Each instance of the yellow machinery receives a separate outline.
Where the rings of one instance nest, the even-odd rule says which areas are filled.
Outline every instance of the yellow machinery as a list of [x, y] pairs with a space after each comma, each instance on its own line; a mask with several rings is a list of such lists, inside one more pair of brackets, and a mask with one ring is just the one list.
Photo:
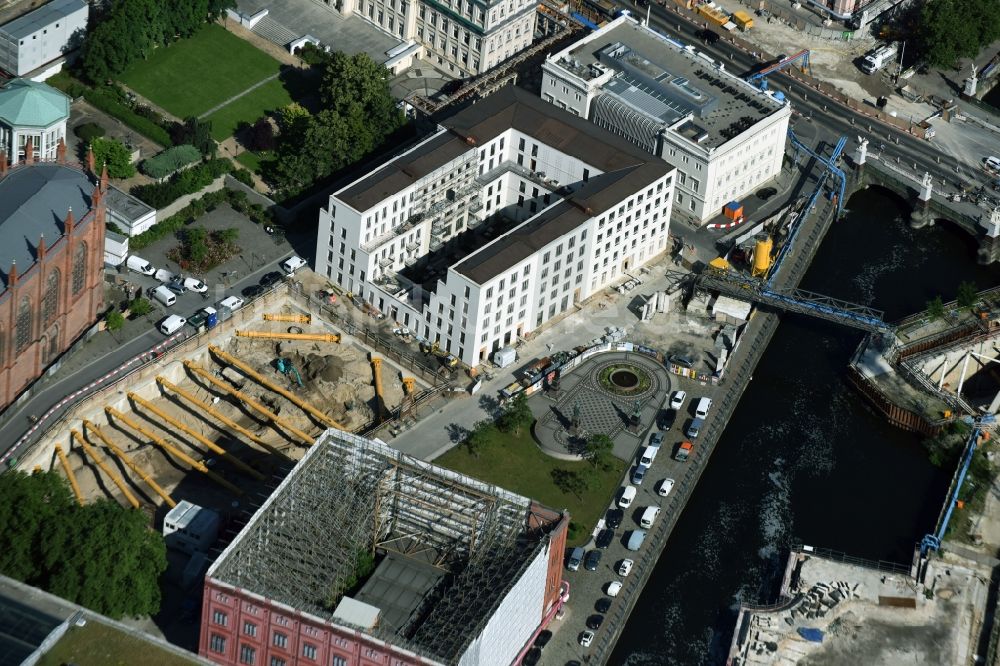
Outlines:
[[184, 366], [207, 381], [220, 390], [236, 398], [259, 413], [272, 422], [283, 428], [310, 445], [315, 444], [315, 439], [309, 435], [291, 425], [266, 408], [255, 401], [247, 395], [229, 386], [215, 378], [207, 371], [191, 361], [184, 361]]
[[289, 340], [314, 341], [334, 343], [340, 343], [342, 337], [338, 334], [318, 333], [283, 333], [279, 332], [275, 333], [258, 331], [246, 331], [236, 330], [236, 336], [241, 337], [275, 340]]
[[[188, 392], [171, 383], [161, 376], [157, 376], [156, 380], [163, 388], [174, 393], [215, 418], [224, 425], [242, 434], [250, 440], [271, 453], [287, 458], [284, 453], [261, 439], [252, 432], [240, 425], [217, 410], [210, 405], [200, 400]], [[228, 432], [223, 428], [215, 427], [221, 432]]]
[[72, 471], [67, 458], [61, 446], [57, 445], [55, 447], [55, 451], [62, 465], [75, 496], [79, 505], [84, 506], [84, 499], [76, 478], [74, 473]]
[[730, 269], [730, 263], [725, 258], [720, 256], [713, 259], [709, 262], [709, 266], [714, 269], [721, 271], [725, 271]]
[[176, 503], [168, 493], [137, 465], [130, 459], [126, 457], [125, 453], [106, 437], [102, 431], [94, 424], [88, 420], [84, 420], [82, 425], [90, 432], [97, 436], [112, 453], [135, 473], [158, 495], [162, 498], [167, 505], [171, 508], [175, 507]]
[[263, 314], [263, 320], [268, 321], [274, 321], [300, 323], [307, 324], [311, 324], [311, 314]]
[[71, 433], [73, 437], [85, 452], [104, 473], [118, 488], [123, 494], [129, 503], [137, 510], [140, 506], [140, 502], [128, 488], [123, 479], [115, 472], [107, 466], [97, 450], [90, 446], [77, 430], [72, 430]]
[[384, 420], [386, 411], [383, 395], [381, 372], [382, 359], [378, 357], [372, 357], [371, 362], [373, 370], [376, 406], [377, 406], [377, 419], [379, 423]]
[[209, 351], [227, 363], [239, 369], [245, 374], [267, 388], [283, 396], [304, 411], [312, 415], [323, 425], [341, 430], [346, 430], [341, 424], [329, 417], [316, 407], [287, 390], [271, 382], [247, 364], [220, 349], [214, 346], [209, 346]]
[[149, 402], [131, 391], [127, 396], [136, 403], [153, 413], [167, 423], [182, 431], [202, 444], [212, 451], [221, 456], [247, 474], [259, 480], [265, 480], [265, 476], [225, 450], [221, 447], [184, 424], [173, 418]]
[[757, 235], [753, 253], [752, 272], [752, 276], [765, 276], [768, 272], [771, 266], [771, 256], [773, 245], [772, 239], [767, 234], [763, 233]]
[[113, 408], [107, 406], [105, 410], [108, 415], [123, 424], [128, 426], [167, 452], [183, 461], [191, 467], [204, 474], [218, 484], [226, 488], [235, 494], [242, 495], [242, 490], [214, 472], [201, 462], [195, 460], [175, 446], [141, 426]]
[[404, 392], [408, 395], [413, 395], [415, 391], [416, 383], [415, 378], [411, 377], [404, 377], [402, 381]]

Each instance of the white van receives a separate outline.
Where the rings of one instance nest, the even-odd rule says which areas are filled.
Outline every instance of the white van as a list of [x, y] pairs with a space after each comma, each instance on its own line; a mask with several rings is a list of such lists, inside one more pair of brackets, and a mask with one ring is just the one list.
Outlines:
[[644, 448], [639, 463], [648, 467], [652, 465], [655, 459], [660, 447], [648, 446]]
[[659, 507], [650, 506], [645, 508], [641, 516], [640, 525], [644, 528], [650, 528], [654, 523], [660, 511]]
[[306, 265], [306, 261], [296, 255], [294, 255], [283, 262], [281, 265], [285, 272], [290, 275], [294, 273], [297, 269]]
[[146, 260], [136, 255], [129, 255], [126, 260], [126, 267], [130, 270], [146, 275], [154, 275], [156, 269]]
[[176, 302], [176, 295], [166, 287], [162, 285], [160, 285], [153, 290], [152, 294], [155, 299], [168, 307], [173, 306]]
[[696, 410], [696, 417], [700, 419], [706, 418], [707, 414], [710, 409], [712, 405], [712, 399], [707, 397], [702, 397], [699, 401]]
[[636, 497], [637, 490], [633, 485], [628, 485], [623, 490], [618, 503], [621, 508], [629, 508]]
[[993, 156], [989, 156], [983, 159], [983, 163], [986, 168], [994, 172], [1000, 172], [1000, 158]]
[[171, 335], [181, 329], [186, 323], [186, 319], [177, 315], [170, 315], [161, 322], [158, 329], [165, 335]]

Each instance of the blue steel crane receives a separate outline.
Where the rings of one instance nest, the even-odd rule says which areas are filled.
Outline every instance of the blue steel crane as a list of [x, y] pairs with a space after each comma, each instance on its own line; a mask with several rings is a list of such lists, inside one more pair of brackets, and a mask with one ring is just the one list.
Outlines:
[[937, 551], [940, 547], [948, 526], [954, 509], [957, 505], [960, 491], [974, 456], [982, 432], [977, 421], [967, 442], [962, 461], [950, 492], [946, 510], [940, 522], [936, 533], [925, 535], [920, 544], [920, 552], [922, 557], [927, 555], [931, 551]]
[[765, 91], [768, 89], [767, 76], [775, 72], [780, 71], [792, 64], [802, 60], [801, 68], [804, 72], [808, 73], [810, 67], [809, 62], [810, 51], [807, 48], [792, 55], [779, 60], [746, 77], [745, 80]]
[[846, 175], [836, 164], [847, 141], [846, 137], [841, 137], [832, 155], [828, 158], [812, 150], [800, 142], [792, 129], [788, 129], [787, 133], [790, 140], [796, 151], [802, 151], [814, 158], [825, 166], [834, 175], [838, 178], [839, 183], [836, 204], [838, 217], [842, 211], [844, 198], [846, 187]]
[[799, 230], [803, 226], [802, 222], [809, 216], [823, 190], [827, 178], [832, 173], [840, 178], [840, 192], [836, 204], [838, 217], [842, 209], [846, 179], [843, 173], [835, 164], [846, 144], [848, 137], [840, 137], [829, 159], [825, 158], [810, 150], [799, 142], [790, 129], [788, 133], [794, 144], [818, 159], [826, 167], [818, 178], [817, 185], [804, 208], [800, 211], [796, 220], [792, 226], [787, 240], [783, 245], [773, 265], [766, 286], [771, 286], [776, 276], [781, 262], [793, 246]]

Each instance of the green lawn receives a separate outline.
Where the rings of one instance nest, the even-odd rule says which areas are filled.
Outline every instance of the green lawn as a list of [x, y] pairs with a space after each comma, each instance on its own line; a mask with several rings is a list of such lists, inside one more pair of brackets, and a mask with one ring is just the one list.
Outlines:
[[239, 154], [235, 159], [241, 164], [252, 172], [259, 173], [261, 162], [261, 156], [254, 152], [250, 151], [246, 151]]
[[[121, 77], [123, 83], [179, 118], [199, 115], [280, 70], [280, 62], [216, 24], [208, 24], [192, 37], [155, 50], [148, 59], [134, 64]], [[256, 96], [259, 90], [248, 96]]]
[[195, 661], [178, 656], [151, 643], [140, 640], [128, 634], [94, 620], [89, 620], [84, 627], [70, 627], [66, 633], [37, 663], [41, 666], [61, 666], [65, 664], [76, 664], [80, 666], [115, 666], [138, 663], [155, 664], [159, 666], [194, 666]]
[[553, 509], [567, 509], [576, 528], [568, 540], [569, 545], [579, 545], [587, 541], [589, 534], [607, 507], [621, 479], [626, 464], [615, 457], [613, 469], [598, 472], [595, 487], [579, 497], [562, 491], [552, 481], [553, 469], [582, 470], [590, 466], [589, 462], [564, 461], [549, 457], [538, 448], [529, 432], [525, 430], [519, 436], [507, 435], [496, 431], [492, 440], [474, 457], [465, 446], [456, 447], [435, 460], [434, 463], [532, 498]]
[[258, 88], [226, 105], [207, 117], [212, 124], [212, 137], [220, 141], [232, 135], [241, 121], [245, 121], [251, 124], [266, 113], [287, 105], [293, 101], [293, 97], [284, 81], [280, 78], [268, 82]]

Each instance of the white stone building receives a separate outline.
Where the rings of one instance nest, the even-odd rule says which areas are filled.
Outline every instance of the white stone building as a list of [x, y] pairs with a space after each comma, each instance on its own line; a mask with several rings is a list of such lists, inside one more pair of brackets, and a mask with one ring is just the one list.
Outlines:
[[701, 223], [721, 214], [726, 203], [739, 200], [775, 178], [780, 172], [791, 106], [726, 71], [723, 63], [718, 63], [696, 49], [665, 36], [623, 15], [560, 52], [548, 56], [543, 66], [542, 99], [589, 119], [677, 166], [678, 178], [674, 212]]
[[14, 76], [23, 76], [63, 57], [68, 50], [79, 46], [86, 30], [90, 5], [84, 0], [53, 0], [38, 8], [0, 27], [0, 69]]
[[675, 169], [623, 140], [520, 89], [508, 87], [453, 116], [437, 132], [365, 176], [334, 193], [320, 215], [315, 270], [412, 331], [472, 365], [624, 277], [666, 250]]
[[394, 37], [424, 46], [426, 57], [442, 69], [464, 78], [482, 73], [511, 57], [532, 44], [538, 0], [344, 0], [340, 10], [346, 15], [356, 14]]
[[0, 88], [0, 151], [10, 164], [20, 163], [25, 159], [27, 141], [31, 141], [34, 160], [50, 161], [56, 159], [59, 142], [65, 140], [67, 123], [70, 113], [70, 98], [63, 93], [43, 83], [39, 83], [26, 79], [13, 79]]

